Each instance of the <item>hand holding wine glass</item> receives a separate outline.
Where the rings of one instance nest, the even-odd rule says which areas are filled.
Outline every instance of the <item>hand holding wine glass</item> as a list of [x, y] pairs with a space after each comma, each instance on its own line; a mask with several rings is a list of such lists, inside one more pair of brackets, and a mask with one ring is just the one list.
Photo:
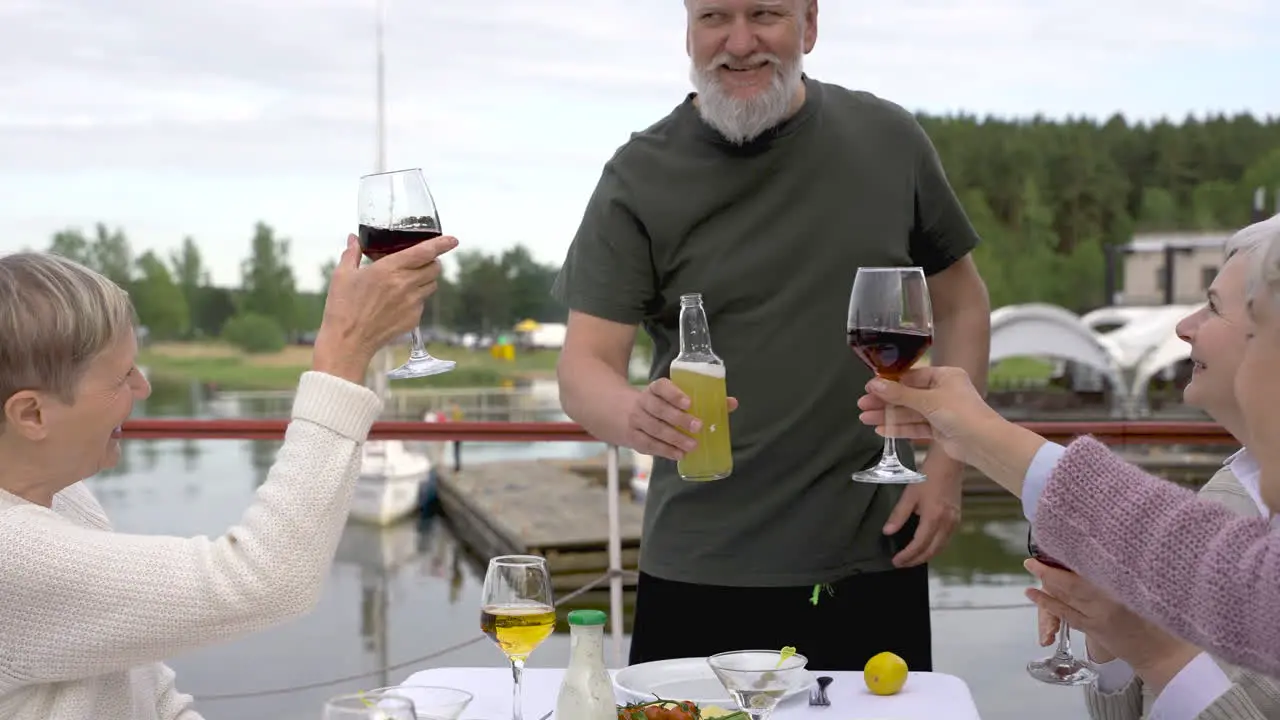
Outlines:
[[418, 323], [425, 300], [435, 291], [441, 268], [437, 258], [457, 246], [457, 240], [445, 235], [361, 268], [361, 250], [355, 235], [348, 237], [347, 247], [332, 274], [313, 356], [313, 368], [361, 384], [370, 361], [380, 347]]
[[554, 630], [556, 617], [549, 574], [545, 559], [537, 556], [512, 555], [496, 557], [490, 560], [482, 593], [481, 628], [509, 658], [513, 673], [513, 720], [522, 720], [522, 669], [528, 657]]
[[[371, 174], [361, 178], [359, 193], [359, 241], [365, 255], [374, 261], [398, 254], [421, 243], [441, 238], [441, 227], [437, 208], [419, 168]], [[388, 378], [397, 379], [421, 377], [447, 372], [456, 366], [456, 362], [436, 359], [426, 351], [417, 320], [411, 327], [412, 338], [410, 358], [405, 364], [389, 373]], [[418, 320], [422, 317], [420, 306]]]
[[1028, 588], [1027, 595], [1043, 614], [1058, 619], [1057, 623], [1047, 623], [1046, 634], [1057, 634], [1061, 637], [1062, 628], [1068, 624], [1087, 635], [1089, 660], [1097, 664], [1120, 658], [1127, 662], [1144, 681], [1154, 681], [1162, 675], [1167, 680], [1200, 652], [1195, 646], [1169, 633], [1114, 599], [1104, 591], [1075, 573], [1040, 560], [1026, 563], [1028, 570], [1042, 582], [1043, 589]]
[[[952, 458], [969, 464], [974, 447], [971, 441], [974, 431], [990, 421], [1004, 422], [1001, 416], [986, 404], [964, 369], [951, 367], [919, 367], [905, 373], [895, 382], [885, 382], [879, 378], [871, 380], [866, 387], [867, 394], [859, 398], [860, 421], [888, 437], [931, 440]], [[892, 415], [892, 428], [888, 423]]]
[[[932, 344], [933, 324], [928, 286], [922, 269], [918, 267], [865, 267], [858, 270], [851, 293], [847, 326], [848, 341], [855, 354], [881, 378], [896, 381], [922, 357]], [[881, 460], [876, 466], [853, 474], [853, 480], [870, 483], [899, 484], [924, 482], [926, 476], [905, 466], [898, 459], [894, 436], [886, 432]]]
[[[1035, 679], [1048, 684], [1063, 685], [1079, 685], [1092, 683], [1098, 676], [1097, 672], [1086, 662], [1074, 656], [1070, 642], [1070, 625], [1064, 616], [1058, 631], [1058, 643], [1054, 653], [1050, 657], [1028, 663], [1027, 672]], [[1064, 570], [1069, 569], [1044, 553], [1035, 542], [1033, 532], [1028, 530], [1028, 554], [1045, 565]]]

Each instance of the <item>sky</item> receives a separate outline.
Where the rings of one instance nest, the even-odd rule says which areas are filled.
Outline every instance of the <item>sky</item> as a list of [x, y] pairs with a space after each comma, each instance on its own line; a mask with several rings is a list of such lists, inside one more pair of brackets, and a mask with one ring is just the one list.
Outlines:
[[[0, 252], [45, 248], [55, 230], [105, 223], [124, 230], [138, 253], [149, 248], [166, 255], [189, 235], [200, 245], [217, 284], [236, 285], [255, 222], [264, 221], [291, 240], [291, 257], [301, 287], [316, 289], [322, 263], [338, 256], [355, 223], [358, 177], [375, 169], [375, 0], [0, 0], [0, 247]], [[542, 263], [560, 264], [603, 164], [628, 137], [666, 115], [689, 91], [684, 4], [678, 0], [386, 0], [387, 168], [422, 167], [439, 207], [443, 229], [466, 247], [493, 253], [522, 242]], [[1280, 2], [1260, 0], [820, 0], [818, 44], [804, 66], [817, 79], [872, 92], [916, 111], [1012, 116], [1125, 115], [1145, 119], [1224, 111], [1280, 116], [1280, 75], [1272, 30], [1280, 25]]]

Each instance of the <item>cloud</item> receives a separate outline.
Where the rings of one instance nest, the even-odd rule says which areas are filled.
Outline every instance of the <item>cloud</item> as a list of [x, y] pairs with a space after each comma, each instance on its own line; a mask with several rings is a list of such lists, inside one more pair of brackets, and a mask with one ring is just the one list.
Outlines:
[[[190, 233], [204, 243], [221, 282], [233, 282], [254, 221], [264, 219], [294, 239], [300, 267], [317, 268], [351, 227], [355, 180], [374, 163], [374, 0], [218, 0], [202, 3], [142, 0], [0, 0], [0, 159], [0, 189], [8, 200], [0, 211], [0, 251], [43, 244], [58, 226], [102, 220], [124, 227], [138, 245], [166, 248]], [[602, 164], [627, 137], [668, 113], [688, 92], [683, 4], [674, 0], [485, 0], [388, 0], [386, 41], [390, 165], [424, 167], [441, 206], [445, 227], [471, 246], [494, 250], [521, 240], [548, 263], [560, 261]], [[910, 2], [827, 0], [821, 4], [819, 44], [806, 66], [815, 77], [878, 93], [914, 110], [1105, 115], [1117, 110], [1144, 117], [1219, 109], [1280, 113], [1270, 71], [1275, 57], [1262, 32], [1280, 22], [1280, 5], [1262, 0], [914, 0]], [[521, 221], [534, 215], [543, 219], [535, 229]]]

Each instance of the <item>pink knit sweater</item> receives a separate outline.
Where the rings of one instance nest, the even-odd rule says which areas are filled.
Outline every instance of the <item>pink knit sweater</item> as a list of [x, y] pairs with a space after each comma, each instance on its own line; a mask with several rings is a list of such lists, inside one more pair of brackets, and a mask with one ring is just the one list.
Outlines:
[[1146, 473], [1123, 460], [1093, 438], [1081, 438], [1071, 443], [1055, 468], [1035, 510], [1035, 534], [1044, 550], [1136, 611], [1197, 646], [1229, 662], [1275, 677], [1280, 677], [1280, 530], [1270, 533], [1267, 519], [1244, 519], [1216, 502], [1198, 500], [1192, 491]]

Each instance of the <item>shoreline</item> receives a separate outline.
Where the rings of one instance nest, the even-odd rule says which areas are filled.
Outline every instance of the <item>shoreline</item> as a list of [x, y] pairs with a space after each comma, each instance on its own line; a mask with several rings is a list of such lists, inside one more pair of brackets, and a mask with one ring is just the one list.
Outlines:
[[[293, 390], [300, 375], [310, 369], [312, 349], [306, 346], [290, 346], [276, 353], [248, 354], [221, 342], [183, 342], [179, 343], [158, 343], [141, 348], [137, 364], [145, 367], [148, 377], [163, 381], [207, 384], [220, 390], [245, 391]], [[429, 345], [427, 349], [433, 356], [455, 360], [458, 366], [451, 372], [429, 377], [395, 381], [397, 386], [408, 388], [486, 388], [509, 387], [538, 378], [554, 377], [556, 351], [544, 350], [517, 351], [511, 359], [495, 357], [489, 350], [470, 350], [465, 348]], [[393, 361], [397, 366], [409, 357], [407, 347], [394, 347]]]
[[[220, 341], [187, 341], [150, 344], [140, 349], [138, 363], [146, 368], [147, 376], [164, 381], [208, 384], [222, 390], [259, 391], [290, 390], [296, 387], [300, 375], [311, 367], [311, 347], [294, 345], [275, 353], [248, 354]], [[511, 387], [537, 380], [554, 379], [558, 349], [516, 350], [510, 358], [498, 357], [487, 349], [471, 349], [441, 345], [428, 345], [428, 352], [434, 356], [457, 361], [457, 367], [451, 372], [429, 377], [395, 381], [396, 386], [407, 388], [490, 388]], [[991, 367], [990, 383], [994, 385], [1031, 386], [1047, 383], [1053, 368], [1049, 362], [1035, 358], [1010, 358]], [[393, 347], [393, 362], [398, 365], [408, 358], [408, 347]]]

